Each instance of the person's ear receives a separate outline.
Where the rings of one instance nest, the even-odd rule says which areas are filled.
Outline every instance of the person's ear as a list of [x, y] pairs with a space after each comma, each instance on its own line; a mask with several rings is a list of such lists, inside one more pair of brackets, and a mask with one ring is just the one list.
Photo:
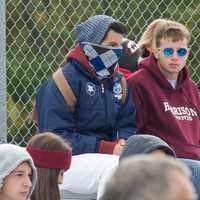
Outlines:
[[157, 48], [152, 48], [152, 51], [156, 59], [158, 59], [159, 55], [159, 49]]
[[151, 54], [153, 52], [154, 48], [152, 47], [147, 47], [147, 49]]
[[191, 57], [191, 51], [188, 47], [187, 55], [187, 59], [190, 55]]

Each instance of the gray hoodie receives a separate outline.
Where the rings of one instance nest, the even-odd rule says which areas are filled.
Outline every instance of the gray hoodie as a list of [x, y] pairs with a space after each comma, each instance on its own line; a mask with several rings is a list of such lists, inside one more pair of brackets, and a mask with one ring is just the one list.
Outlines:
[[32, 169], [33, 174], [32, 179], [32, 187], [28, 198], [30, 198], [31, 195], [35, 186], [37, 178], [36, 168], [35, 167], [32, 159], [28, 152], [27, 152], [25, 148], [12, 144], [0, 144], [0, 188], [3, 186], [4, 180], [18, 165], [24, 162], [28, 162], [30, 166]]

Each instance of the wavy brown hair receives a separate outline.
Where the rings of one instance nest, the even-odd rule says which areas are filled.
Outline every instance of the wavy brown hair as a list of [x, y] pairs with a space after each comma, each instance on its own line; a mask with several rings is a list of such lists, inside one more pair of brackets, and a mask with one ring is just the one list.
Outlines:
[[[58, 177], [60, 170], [61, 169], [50, 169], [37, 167], [37, 172], [38, 178], [35, 189], [31, 196], [31, 200], [60, 200], [60, 194], [58, 184]], [[62, 138], [52, 133], [48, 132], [44, 133], [38, 134], [32, 137], [29, 141], [27, 147], [29, 147], [53, 151], [62, 151], [66, 152], [66, 150], [71, 150], [69, 144], [65, 142]]]
[[[190, 38], [190, 34], [184, 25], [183, 25], [178, 22], [167, 19], [163, 19], [159, 18], [150, 23], [145, 30], [142, 35], [138, 43], [138, 46], [141, 50], [142, 57], [144, 57], [148, 56], [151, 52], [153, 48], [158, 47], [161, 37], [165, 37], [170, 36], [174, 39], [187, 38], [189, 44]], [[171, 28], [170, 27], [173, 29], [177, 29], [173, 35], [173, 32], [175, 31], [172, 30], [171, 32], [167, 30]], [[165, 32], [166, 30], [166, 34]]]
[[155, 31], [158, 27], [162, 27], [164, 25], [172, 22], [171, 20], [159, 18], [154, 20], [153, 20], [146, 28], [143, 33], [139, 41], [138, 42], [138, 47], [141, 49], [142, 57], [145, 57], [149, 55], [151, 50], [155, 45]]

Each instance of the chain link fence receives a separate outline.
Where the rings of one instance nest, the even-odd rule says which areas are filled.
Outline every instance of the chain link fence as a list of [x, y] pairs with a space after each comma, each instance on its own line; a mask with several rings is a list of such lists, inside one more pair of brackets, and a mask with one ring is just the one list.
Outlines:
[[62, 67], [65, 56], [70, 48], [74, 46], [74, 38], [73, 33], [74, 25], [86, 19], [90, 16], [98, 14], [105, 14], [110, 15], [127, 25], [128, 29], [128, 38], [137, 41], [148, 24], [156, 18], [166, 18], [179, 21], [188, 27], [192, 33], [192, 40], [190, 46], [192, 52], [189, 60], [190, 70], [193, 78], [200, 86], [200, 81], [199, 77], [200, 71], [200, 0], [118, 0], [47, 0], [6, 0], [6, 38], [7, 42], [6, 47], [7, 93], [7, 120], [8, 142], [12, 142], [21, 145], [25, 145], [30, 137], [36, 132], [36, 127], [34, 123], [30, 121], [30, 116], [36, 91], [40, 84], [50, 76], [58, 67]]

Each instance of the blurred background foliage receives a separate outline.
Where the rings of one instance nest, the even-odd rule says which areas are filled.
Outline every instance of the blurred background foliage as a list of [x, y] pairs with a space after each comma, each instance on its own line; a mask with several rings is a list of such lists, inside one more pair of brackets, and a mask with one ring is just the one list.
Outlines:
[[73, 31], [75, 25], [93, 15], [100, 14], [105, 14], [110, 15], [127, 25], [128, 29], [127, 37], [136, 41], [139, 39], [146, 26], [152, 21], [157, 18], [166, 18], [179, 21], [188, 27], [192, 34], [190, 62], [189, 62], [192, 78], [200, 85], [199, 75], [200, 73], [200, 52], [199, 48], [200, 40], [200, 0], [118, 0], [59, 0], [6, 0], [6, 12], [7, 66], [7, 81], [8, 127], [8, 140], [24, 146], [28, 139], [37, 131], [34, 123], [30, 121], [30, 117], [36, 92], [39, 85], [49, 77], [58, 67], [62, 67], [65, 56], [70, 48], [72, 48], [75, 42]]

